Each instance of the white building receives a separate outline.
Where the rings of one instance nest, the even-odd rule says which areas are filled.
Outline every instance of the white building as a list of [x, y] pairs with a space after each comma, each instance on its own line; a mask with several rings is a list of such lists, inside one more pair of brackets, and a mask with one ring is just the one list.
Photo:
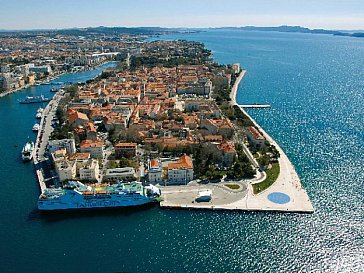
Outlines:
[[100, 172], [98, 160], [94, 159], [90, 159], [88, 160], [78, 164], [80, 164], [79, 173], [80, 180], [98, 181]]
[[152, 183], [158, 183], [162, 182], [162, 167], [161, 162], [157, 159], [153, 159], [149, 161], [148, 168], [148, 181]]
[[103, 158], [104, 154], [104, 142], [100, 140], [83, 140], [80, 145], [80, 149], [81, 153], [90, 153], [91, 157], [94, 158]]
[[75, 139], [63, 139], [61, 140], [50, 140], [48, 145], [48, 149], [50, 153], [53, 153], [58, 150], [65, 149], [67, 149], [66, 150], [68, 154], [72, 154], [76, 153]]
[[73, 161], [61, 160], [63, 161], [58, 161], [55, 165], [56, 168], [55, 168], [61, 182], [68, 180], [74, 179], [76, 177], [77, 173], [77, 168], [76, 163], [77, 162]]
[[35, 67], [37, 66], [31, 67], [30, 66], [29, 71], [36, 73], [51, 73], [52, 71], [51, 67], [49, 65], [45, 65], [43, 66], [39, 66]]
[[120, 180], [128, 178], [135, 178], [136, 176], [134, 168], [130, 167], [123, 167], [125, 168], [121, 168], [107, 169], [106, 172], [105, 178], [109, 179], [113, 179]]
[[262, 135], [255, 127], [251, 126], [249, 127], [247, 127], [247, 137], [250, 144], [251, 145], [256, 149], [264, 149], [265, 147], [265, 139]]
[[168, 179], [170, 183], [177, 183], [186, 184], [189, 182], [193, 180], [193, 165], [192, 160], [189, 156], [185, 155], [183, 155], [177, 162], [168, 164]]
[[58, 175], [61, 182], [68, 180], [77, 179], [82, 180], [95, 181], [99, 181], [100, 170], [98, 160], [89, 158], [90, 159], [76, 159], [72, 160], [65, 158], [60, 158], [54, 162], [56, 171]]

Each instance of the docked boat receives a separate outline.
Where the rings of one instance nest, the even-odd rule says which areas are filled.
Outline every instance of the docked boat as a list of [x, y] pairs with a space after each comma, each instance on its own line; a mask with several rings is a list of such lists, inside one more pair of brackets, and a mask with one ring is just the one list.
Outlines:
[[28, 141], [24, 146], [22, 150], [22, 160], [25, 161], [29, 161], [33, 158], [34, 144], [32, 141]]
[[62, 188], [48, 188], [39, 196], [38, 205], [38, 210], [49, 211], [87, 209], [104, 209], [140, 206], [155, 202], [158, 202], [161, 193], [160, 189], [152, 185], [144, 186], [140, 182], [122, 183], [112, 185], [106, 184], [98, 186], [92, 185], [94, 186], [85, 185], [78, 181], [70, 181]]
[[36, 132], [40, 129], [40, 125], [37, 123], [35, 124], [34, 125], [32, 129], [32, 131]]
[[27, 104], [38, 103], [46, 102], [50, 101], [50, 98], [45, 97], [42, 95], [40, 96], [28, 96], [23, 100], [19, 100], [19, 103], [23, 104]]
[[58, 90], [58, 89], [53, 87], [53, 88], [50, 89], [50, 92], [57, 92]]
[[39, 108], [37, 111], [36, 117], [37, 119], [41, 119], [42, 115], [44, 109], [43, 108]]

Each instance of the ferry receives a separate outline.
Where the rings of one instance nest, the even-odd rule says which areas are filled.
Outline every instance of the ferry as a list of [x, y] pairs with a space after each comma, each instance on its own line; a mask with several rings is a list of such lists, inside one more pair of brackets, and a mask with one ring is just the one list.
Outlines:
[[34, 144], [32, 141], [28, 141], [24, 146], [22, 150], [22, 160], [25, 161], [29, 161], [33, 158]]
[[23, 100], [19, 100], [19, 103], [23, 104], [27, 104], [38, 103], [47, 102], [51, 100], [50, 98], [47, 98], [42, 95], [40, 96], [28, 96]]
[[37, 123], [35, 123], [32, 129], [32, 131], [36, 132], [40, 129], [40, 125]]
[[158, 202], [161, 195], [160, 189], [152, 185], [144, 186], [139, 182], [121, 183], [121, 182], [112, 185], [108, 184], [94, 185], [86, 185], [78, 181], [70, 181], [61, 188], [48, 188], [42, 192], [38, 200], [38, 209], [42, 211], [56, 211], [90, 209], [105, 209], [140, 206], [148, 204]]

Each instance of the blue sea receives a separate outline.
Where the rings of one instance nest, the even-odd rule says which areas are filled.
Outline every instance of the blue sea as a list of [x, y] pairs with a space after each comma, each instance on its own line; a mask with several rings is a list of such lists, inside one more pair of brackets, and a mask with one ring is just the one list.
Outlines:
[[[43, 216], [35, 209], [39, 191], [33, 165], [20, 162], [20, 151], [35, 121], [36, 105], [19, 105], [16, 100], [31, 94], [48, 94], [49, 87], [42, 86], [30, 88], [0, 99], [0, 235], [0, 272], [329, 272], [364, 272], [364, 39], [323, 35], [269, 32], [255, 32], [220, 30], [211, 30], [206, 32], [163, 36], [160, 39], [184, 39], [204, 42], [212, 51], [216, 61], [223, 64], [239, 62], [248, 71], [239, 88], [238, 102], [243, 104], [258, 103], [271, 104], [273, 108], [248, 111], [282, 147], [295, 166], [315, 209], [315, 214], [296, 214], [161, 210], [157, 207], [117, 212], [83, 213]], [[100, 71], [63, 76], [72, 81], [80, 81], [77, 77], [92, 78]]]

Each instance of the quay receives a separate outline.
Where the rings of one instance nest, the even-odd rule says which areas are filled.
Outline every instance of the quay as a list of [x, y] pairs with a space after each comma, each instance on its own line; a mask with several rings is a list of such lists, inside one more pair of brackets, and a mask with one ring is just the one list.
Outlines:
[[250, 105], [237, 105], [241, 108], [252, 108], [252, 109], [256, 108], [260, 109], [258, 108], [270, 108], [273, 106], [266, 104], [252, 104]]
[[[161, 208], [182, 209], [199, 209], [222, 210], [253, 211], [287, 212], [290, 213], [313, 213], [314, 209], [306, 192], [303, 188], [294, 167], [282, 149], [256, 122], [236, 101], [236, 96], [239, 84], [247, 72], [242, 70], [231, 91], [230, 97], [232, 106], [237, 105], [262, 133], [269, 142], [276, 147], [280, 154], [279, 163], [280, 169], [280, 173], [276, 181], [269, 188], [258, 194], [254, 194], [252, 184], [262, 182], [266, 176], [262, 175], [251, 180], [231, 181], [222, 181], [218, 183], [210, 183], [203, 186], [193, 182], [183, 186], [173, 186], [161, 187], [163, 200], [160, 204]], [[196, 202], [197, 193], [204, 190], [212, 190], [212, 199], [208, 202]], [[225, 185], [233, 183], [239, 185], [239, 190], [232, 190]]]
[[64, 91], [60, 91], [56, 93], [52, 99], [47, 105], [43, 111], [42, 116], [40, 123], [40, 127], [36, 138], [35, 147], [33, 158], [33, 162], [35, 167], [41, 193], [45, 190], [50, 183], [56, 186], [58, 185], [58, 180], [56, 174], [49, 169], [51, 164], [50, 159], [45, 156], [46, 152], [47, 145], [51, 134], [54, 128], [51, 126], [53, 118], [55, 117], [58, 105], [64, 94]]

